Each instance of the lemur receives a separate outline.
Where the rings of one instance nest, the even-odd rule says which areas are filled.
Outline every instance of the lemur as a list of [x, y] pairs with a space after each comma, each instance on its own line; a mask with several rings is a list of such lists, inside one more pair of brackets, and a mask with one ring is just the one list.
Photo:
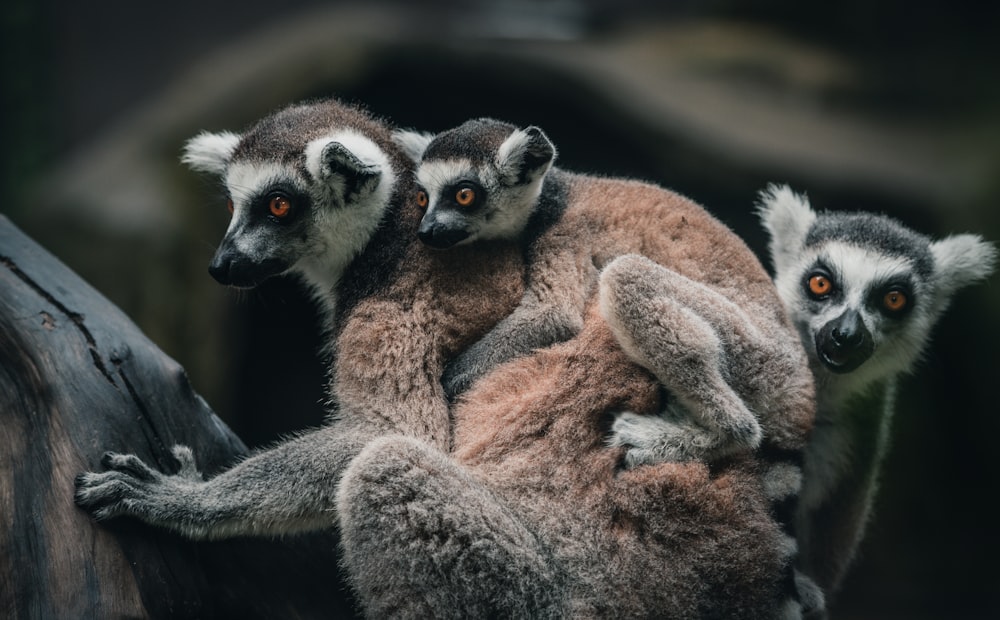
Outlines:
[[[635, 433], [634, 414], [624, 412], [615, 423], [614, 444], [629, 446], [625, 456], [629, 464], [714, 457], [759, 447], [764, 426], [770, 443], [782, 449], [800, 450], [814, 413], [813, 389], [802, 352], [765, 270], [756, 262], [743, 266], [745, 246], [718, 244], [706, 237], [722, 227], [704, 209], [678, 194], [650, 184], [571, 173], [554, 167], [556, 148], [539, 127], [522, 128], [483, 117], [443, 132], [409, 154], [419, 157], [420, 204], [427, 208], [419, 228], [420, 238], [431, 247], [446, 249], [492, 240], [522, 239], [529, 257], [527, 289], [517, 309], [448, 366], [444, 380], [447, 391], [458, 394], [486, 371], [503, 362], [573, 336], [582, 327], [585, 305], [594, 296], [599, 271], [616, 257], [638, 253], [664, 266], [653, 277], [634, 277], [636, 268], [620, 270], [620, 281], [604, 290], [632, 301], [604, 303], [605, 318], [630, 357], [654, 362], [650, 369], [683, 406], [684, 417], [658, 425], [654, 443]], [[558, 211], [553, 197], [565, 194], [565, 210]], [[637, 307], [637, 298], [655, 296], [648, 306]]]
[[[108, 454], [103, 461], [108, 471], [80, 475], [75, 499], [100, 519], [129, 515], [195, 538], [285, 534], [339, 525], [345, 566], [367, 613], [375, 617], [477, 616], [542, 617], [637, 611], [643, 615], [752, 617], [772, 614], [784, 596], [783, 571], [789, 557], [780, 528], [771, 517], [757, 461], [739, 455], [709, 467], [699, 462], [666, 464], [620, 473], [618, 453], [604, 446], [601, 419], [610, 408], [656, 409], [659, 392], [653, 379], [628, 361], [596, 313], [570, 349], [524, 360], [526, 367], [507, 366], [494, 383], [484, 379], [479, 405], [472, 391], [456, 411], [455, 452], [446, 453], [447, 423], [435, 417], [447, 405], [439, 381], [444, 358], [469, 345], [517, 304], [524, 291], [520, 249], [500, 243], [444, 253], [429, 250], [417, 239], [419, 218], [411, 166], [387, 137], [388, 125], [333, 101], [280, 110], [242, 134], [209, 134], [188, 143], [186, 159], [192, 166], [224, 177], [235, 215], [211, 268], [220, 280], [245, 287], [286, 269], [301, 273], [329, 310], [333, 366], [329, 388], [337, 407], [328, 425], [265, 449], [206, 481], [197, 470], [194, 455], [184, 447], [174, 449], [181, 466], [176, 474], [160, 474], [129, 454]], [[734, 237], [713, 222], [695, 218], [691, 223], [739, 266], [752, 259]], [[711, 264], [693, 245], [691, 261]], [[354, 231], [339, 240], [338, 230]]]
[[285, 272], [299, 276], [320, 304], [326, 326], [325, 347], [329, 359], [330, 423], [281, 443], [204, 482], [194, 468], [193, 454], [182, 446], [176, 450], [182, 468], [177, 476], [161, 476], [130, 455], [108, 454], [103, 461], [109, 472], [84, 474], [78, 479], [77, 501], [102, 519], [125, 514], [177, 530], [193, 538], [215, 538], [246, 534], [282, 534], [334, 525], [334, 489], [345, 466], [372, 437], [402, 432], [446, 450], [452, 436], [447, 403], [439, 381], [445, 359], [469, 344], [513, 308], [523, 292], [522, 259], [517, 248], [496, 244], [484, 251], [454, 257], [429, 250], [416, 239], [421, 212], [414, 203], [413, 164], [392, 138], [393, 127], [358, 108], [331, 99], [288, 106], [260, 120], [243, 133], [202, 133], [186, 143], [182, 161], [193, 169], [222, 179], [232, 219], [208, 269], [221, 284], [247, 288]]
[[806, 451], [803, 485], [797, 525], [803, 570], [829, 593], [836, 592], [863, 537], [877, 490], [880, 468], [888, 449], [890, 424], [897, 379], [914, 368], [929, 340], [931, 331], [958, 290], [991, 274], [997, 250], [977, 235], [961, 234], [935, 241], [882, 214], [813, 211], [807, 199], [785, 186], [771, 185], [759, 195], [759, 216], [770, 237], [769, 248], [776, 286], [809, 354], [809, 364], [817, 383], [817, 422]]
[[[665, 423], [661, 418], [622, 412], [614, 424], [619, 445], [630, 444], [625, 458], [630, 464], [723, 455], [735, 450], [757, 447], [760, 436], [757, 414], [767, 422], [768, 440], [782, 462], [768, 470], [775, 502], [793, 503], [798, 479], [798, 465], [785, 462], [786, 455], [802, 448], [813, 410], [812, 387], [805, 360], [767, 274], [756, 260], [747, 261], [745, 245], [711, 237], [732, 234], [700, 207], [677, 194], [640, 182], [578, 175], [552, 168], [556, 150], [540, 128], [521, 129], [492, 119], [477, 119], [435, 136], [407, 137], [408, 152], [419, 160], [420, 202], [427, 210], [420, 227], [420, 237], [433, 248], [462, 247], [492, 239], [522, 239], [529, 256], [528, 290], [516, 311], [452, 364], [444, 379], [456, 393], [495, 365], [575, 334], [582, 326], [586, 306], [592, 302], [599, 270], [615, 257], [639, 251], [674, 268], [670, 270], [635, 256], [618, 258], [619, 268], [606, 270], [602, 309], [613, 332], [630, 357], [654, 373], [684, 404], [685, 416]], [[629, 418], [658, 420], [652, 444], [631, 440]], [[757, 412], [751, 413], [729, 382], [741, 389]], [[803, 582], [814, 606], [821, 605], [821, 595]], [[690, 409], [702, 414], [691, 421]], [[674, 432], [664, 439], [664, 427]]]

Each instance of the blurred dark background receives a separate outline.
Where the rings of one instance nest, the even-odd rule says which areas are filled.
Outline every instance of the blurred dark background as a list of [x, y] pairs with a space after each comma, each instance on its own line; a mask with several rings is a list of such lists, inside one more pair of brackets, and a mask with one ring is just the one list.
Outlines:
[[[543, 127], [558, 146], [563, 167], [651, 179], [696, 199], [739, 233], [763, 257], [765, 240], [751, 208], [756, 193], [770, 181], [786, 182], [809, 195], [815, 207], [884, 211], [931, 235], [973, 231], [1000, 242], [1000, 42], [1000, 8], [994, 3], [849, 0], [824, 6], [787, 0], [680, 2], [606, 0], [379, 2], [351, 3], [245, 0], [235, 9], [182, 0], [156, 7], [115, 0], [98, 3], [10, 0], [3, 7], [3, 212], [124, 309], [163, 349], [186, 367], [196, 388], [247, 443], [264, 446], [285, 433], [321, 422], [322, 370], [311, 354], [317, 346], [312, 310], [293, 282], [277, 281], [240, 295], [215, 285], [205, 269], [229, 218], [217, 187], [178, 165], [182, 142], [201, 130], [238, 130], [276, 107], [303, 98], [332, 94], [361, 104], [401, 125], [435, 132], [481, 114]], [[902, 383], [881, 497], [861, 557], [833, 608], [833, 618], [1000, 618], [1000, 540], [992, 507], [1000, 466], [993, 452], [1000, 429], [996, 400], [999, 293], [997, 276], [961, 293], [936, 331], [934, 343], [916, 374]]]

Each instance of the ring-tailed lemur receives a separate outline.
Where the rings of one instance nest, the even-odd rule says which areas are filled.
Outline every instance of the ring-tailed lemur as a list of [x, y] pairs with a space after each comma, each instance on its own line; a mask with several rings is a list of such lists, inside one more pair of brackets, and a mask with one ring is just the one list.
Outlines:
[[[655, 465], [644, 472], [618, 472], [616, 455], [604, 446], [600, 416], [610, 407], [644, 408], [656, 400], [656, 385], [628, 362], [601, 321], [577, 354], [541, 360], [549, 374], [516, 374], [517, 387], [532, 394], [510, 392], [511, 375], [498, 375], [497, 392], [461, 410], [463, 451], [454, 459], [421, 437], [436, 437], [415, 418], [401, 425], [347, 403], [392, 393], [421, 398], [429, 392], [413, 388], [441, 373], [435, 347], [461, 346], [520, 298], [521, 263], [475, 249], [475, 256], [452, 252], [431, 255], [416, 239], [419, 214], [403, 197], [415, 195], [406, 167], [385, 139], [385, 126], [351, 109], [329, 102], [290, 108], [260, 122], [246, 134], [206, 136], [189, 145], [188, 158], [195, 166], [238, 181], [228, 185], [236, 217], [227, 234], [235, 251], [220, 277], [248, 284], [274, 269], [268, 249], [282, 254], [281, 238], [319, 234], [319, 240], [296, 245], [304, 252], [316, 248], [342, 263], [343, 248], [324, 242], [337, 235], [322, 226], [352, 211], [392, 173], [396, 183], [372, 236], [343, 271], [320, 282], [334, 287], [333, 336], [336, 367], [330, 391], [343, 390], [347, 373], [372, 394], [333, 393], [341, 407], [329, 425], [262, 451], [208, 480], [201, 479], [189, 449], [177, 448], [180, 472], [165, 476], [129, 455], [107, 455], [108, 472], [82, 474], [77, 481], [77, 502], [102, 518], [126, 514], [198, 538], [283, 534], [339, 523], [348, 574], [370, 615], [420, 616], [453, 614], [547, 617], [572, 615], [572, 610], [673, 615], [766, 615], [774, 608], [781, 568], [788, 557], [763, 497], [756, 462], [738, 458], [709, 469], [700, 463]], [[350, 129], [351, 145], [320, 147], [316, 142]], [[478, 423], [500, 434], [485, 445], [469, 435]], [[386, 153], [389, 169], [377, 169], [378, 152]], [[375, 167], [382, 182], [364, 182]], [[608, 382], [608, 390], [590, 386], [596, 378]], [[300, 261], [285, 253], [281, 259], [295, 267]]]
[[[607, 377], [614, 389], [601, 390], [600, 402], [576, 401], [574, 383], [561, 383], [561, 396], [549, 389], [550, 375], [533, 398], [490, 398], [480, 409], [502, 435], [490, 445], [500, 454], [471, 456], [467, 450], [483, 446], [465, 434], [465, 458], [451, 458], [441, 449], [441, 424], [434, 417], [445, 400], [438, 384], [442, 357], [469, 344], [518, 302], [523, 278], [519, 254], [498, 244], [495, 251], [433, 253], [416, 240], [420, 213], [407, 199], [417, 195], [410, 168], [387, 138], [388, 126], [333, 101], [283, 109], [242, 134], [207, 134], [189, 143], [186, 159], [193, 167], [224, 176], [235, 216], [213, 264], [217, 278], [247, 286], [287, 268], [304, 274], [320, 300], [329, 305], [334, 361], [330, 389], [340, 408], [328, 425], [278, 444], [204, 481], [188, 448], [175, 449], [181, 471], [165, 476], [130, 455], [107, 454], [107, 472], [80, 475], [75, 500], [101, 518], [127, 515], [198, 538], [284, 534], [339, 524], [346, 568], [368, 614], [413, 617], [453, 614], [554, 617], [600, 605], [605, 609], [673, 615], [767, 613], [776, 597], [774, 583], [786, 556], [762, 495], [755, 462], [736, 459], [711, 470], [698, 463], [649, 468], [655, 475], [617, 471], [616, 460], [603, 445], [599, 417], [609, 404], [639, 409], [656, 394], [655, 386], [622, 359]], [[589, 346], [566, 368], [591, 383], [585, 356], [597, 350]], [[508, 416], [520, 407], [525, 415], [501, 420], [488, 405], [504, 407]], [[614, 358], [602, 355], [593, 367], [600, 378]], [[462, 420], [486, 422], [474, 407], [465, 407]], [[545, 432], [567, 424], [577, 432]], [[605, 330], [602, 342], [619, 350]], [[596, 529], [591, 515], [603, 517]]]
[[110, 471], [84, 474], [78, 479], [77, 501], [101, 519], [127, 514], [202, 539], [247, 534], [280, 534], [335, 524], [335, 484], [350, 461], [371, 438], [398, 431], [447, 449], [451, 433], [447, 404], [439, 379], [445, 359], [482, 334], [513, 307], [523, 292], [521, 254], [514, 248], [495, 244], [471, 260], [430, 251], [415, 238], [421, 213], [414, 203], [413, 164], [392, 138], [393, 128], [354, 107], [330, 100], [290, 106], [264, 118], [243, 133], [204, 133], [187, 142], [182, 160], [192, 168], [222, 178], [233, 217], [210, 265], [210, 273], [223, 284], [247, 288], [280, 273], [298, 274], [313, 293], [327, 319], [332, 423], [263, 451], [207, 481], [200, 481], [189, 450], [179, 447], [180, 475], [162, 477], [130, 455], [110, 454], [103, 461]]
[[[614, 437], [629, 448], [625, 457], [630, 464], [720, 456], [759, 447], [764, 425], [769, 441], [785, 449], [801, 449], [813, 415], [813, 390], [803, 353], [765, 270], [757, 261], [747, 261], [744, 247], [720, 241], [732, 233], [699, 206], [677, 194], [646, 183], [575, 174], [552, 167], [556, 149], [539, 127], [520, 128], [492, 119], [474, 119], [434, 137], [423, 149], [417, 175], [422, 189], [418, 202], [427, 208], [420, 226], [420, 238], [430, 246], [445, 249], [493, 239], [521, 239], [529, 255], [527, 291], [517, 309], [448, 366], [444, 386], [454, 394], [462, 391], [484, 372], [505, 361], [573, 336], [582, 326], [585, 307], [596, 291], [598, 272], [614, 258], [638, 253], [664, 266], [654, 277], [635, 276], [636, 267], [614, 271], [615, 284], [603, 289], [624, 299], [655, 296], [655, 308], [606, 302], [606, 318], [628, 354], [647, 363], [656, 376], [684, 406], [688, 420], [658, 426], [654, 442], [628, 412], [619, 416]], [[654, 338], [652, 326], [634, 323], [662, 323]], [[631, 338], [636, 331], [646, 338]]]
[[875, 496], [880, 468], [888, 447], [890, 423], [897, 377], [913, 368], [929, 340], [932, 329], [957, 290], [991, 274], [997, 251], [978, 236], [962, 234], [935, 241], [885, 216], [863, 213], [814, 212], [805, 197], [794, 193], [786, 186], [773, 185], [760, 194], [759, 215], [770, 236], [770, 251], [777, 288], [807, 350], [817, 385], [817, 422], [807, 449], [797, 529], [803, 570], [829, 593], [837, 589], [863, 536]]
[[[775, 503], [794, 505], [799, 469], [785, 460], [797, 461], [813, 416], [813, 391], [804, 356], [766, 272], [734, 235], [699, 206], [672, 192], [644, 183], [574, 174], [552, 167], [556, 149], [538, 127], [523, 129], [491, 119], [477, 119], [442, 133], [408, 151], [420, 160], [418, 175], [422, 190], [418, 201], [428, 209], [419, 227], [422, 241], [443, 249], [495, 239], [521, 239], [529, 258], [528, 290], [516, 311], [450, 365], [444, 383], [455, 394], [496, 365], [572, 336], [582, 327], [586, 307], [594, 297], [599, 271], [619, 256], [602, 274], [602, 306], [607, 322], [629, 357], [652, 372], [684, 406], [669, 409], [679, 414], [670, 418], [621, 412], [613, 424], [612, 444], [625, 446], [628, 464], [714, 457], [758, 447], [763, 424], [769, 447], [780, 462], [767, 475]], [[803, 580], [809, 607], [821, 605], [821, 596]], [[626, 254], [637, 252], [664, 265]]]

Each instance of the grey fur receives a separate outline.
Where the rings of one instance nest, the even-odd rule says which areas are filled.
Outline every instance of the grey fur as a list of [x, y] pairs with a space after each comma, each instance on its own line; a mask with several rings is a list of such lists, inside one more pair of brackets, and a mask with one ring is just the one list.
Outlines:
[[[787, 559], [751, 459], [736, 459], [711, 471], [697, 463], [618, 472], [615, 453], [602, 444], [597, 418], [614, 402], [640, 407], [656, 398], [647, 376], [627, 363], [599, 321], [580, 351], [606, 349], [581, 376], [576, 354], [537, 363], [580, 378], [557, 386], [564, 392], [552, 402], [549, 387], [518, 396], [520, 406], [535, 401], [491, 439], [488, 430], [499, 417], [489, 406], [508, 408], [509, 383], [521, 389], [534, 386], [509, 375], [477, 404], [455, 411], [456, 428], [466, 424], [465, 453], [448, 455], [440, 448], [449, 441], [434, 413], [447, 412], [439, 383], [443, 357], [474, 340], [515, 305], [521, 291], [520, 262], [497, 259], [519, 253], [499, 243], [470, 254], [431, 252], [414, 241], [419, 215], [403, 198], [415, 194], [409, 166], [381, 123], [360, 122], [334, 103], [265, 118], [246, 142], [214, 141], [196, 154], [201, 170], [223, 171], [236, 201], [236, 218], [227, 236], [236, 250], [265, 264], [281, 233], [257, 235], [245, 218], [267, 204], [256, 199], [291, 185], [311, 198], [305, 214], [317, 225], [299, 260], [286, 256], [289, 271], [301, 274], [328, 311], [335, 357], [330, 389], [340, 406], [330, 424], [262, 451], [204, 481], [189, 450], [178, 448], [179, 472], [165, 476], [128, 455], [107, 455], [104, 472], [80, 475], [75, 500], [101, 519], [127, 515], [197, 538], [286, 534], [314, 528], [341, 526], [344, 564], [366, 610], [373, 617], [603, 617], [614, 615], [693, 617], [697, 615], [755, 617], [766, 616], [783, 592], [781, 576]], [[615, 377], [598, 397], [612, 400], [578, 407], [572, 397], [591, 381], [590, 368], [597, 377]], [[380, 181], [373, 191], [355, 174], [381, 161]], [[538, 424], [571, 427], [574, 432], [537, 433]], [[335, 140], [349, 151], [329, 146], [330, 130], [353, 129]]]
[[[603, 203], [604, 214], [594, 216], [594, 208], [578, 216], [575, 203], [567, 203], [567, 191], [588, 187], [588, 177], [568, 174], [552, 168], [556, 149], [537, 126], [523, 129], [492, 119], [475, 119], [436, 136], [424, 150], [417, 177], [430, 196], [423, 224], [432, 221], [441, 235], [459, 229], [465, 234], [460, 243], [500, 237], [522, 239], [532, 263], [527, 290], [517, 309], [480, 340], [449, 364], [442, 382], [453, 397], [494, 366], [573, 336], [581, 327], [587, 299], [593, 294], [600, 268], [605, 267], [601, 289], [603, 314], [628, 355], [655, 375], [681, 404], [657, 419], [625, 412], [616, 420], [610, 442], [614, 446], [626, 446], [628, 465], [665, 461], [712, 458], [759, 447], [763, 434], [757, 415], [766, 412], [769, 419], [790, 408], [786, 387], [765, 377], [760, 368], [772, 369], [769, 374], [795, 376], [794, 365], [805, 360], [787, 337], [788, 326], [753, 311], [747, 295], [700, 282], [635, 256], [621, 258], [603, 267], [621, 253], [650, 251], [649, 237], [664, 236], [658, 230], [632, 230], [626, 242], [601, 239], [623, 213], [665, 213], [669, 208], [661, 195], [636, 205]], [[450, 200], [449, 189], [471, 183], [483, 194], [470, 209]], [[619, 199], [627, 203], [627, 182]]]
[[[383, 262], [397, 260], [403, 243], [375, 258], [355, 259], [370, 252], [369, 243], [383, 227], [383, 218], [393, 207], [395, 180], [410, 178], [408, 159], [392, 145], [389, 130], [359, 110], [331, 101], [290, 106], [263, 119], [244, 133], [201, 134], [187, 144], [183, 161], [197, 169], [222, 176], [235, 207], [234, 217], [212, 261], [214, 276], [229, 285], [250, 286], [279, 273], [298, 274], [317, 298], [332, 339], [336, 314], [354, 293], [341, 285], [344, 277], [369, 281], [378, 274], [351, 272], [386, 267]], [[336, 525], [335, 484], [350, 461], [371, 438], [397, 431], [391, 419], [344, 410], [335, 422], [278, 444], [205, 481], [197, 471], [193, 454], [184, 446], [174, 447], [180, 466], [175, 475], [157, 473], [132, 455], [107, 454], [103, 462], [108, 471], [79, 475], [75, 500], [100, 520], [129, 515], [200, 540], [246, 535], [281, 535]], [[267, 197], [279, 194], [293, 201], [287, 221], [269, 215]], [[333, 223], [344, 225], [331, 231]]]
[[[670, 391], [673, 405], [661, 416], [654, 417], [625, 412], [615, 418], [609, 444], [629, 447], [626, 458], [629, 465], [725, 456], [727, 451], [758, 447], [763, 434], [754, 412], [781, 402], [760, 384], [759, 370], [782, 362], [785, 346], [760, 330], [742, 308], [714, 290], [640, 256], [628, 255], [613, 260], [600, 275], [600, 308], [617, 339], [632, 359], [652, 372]], [[755, 399], [745, 402], [740, 392]]]
[[[690, 202], [667, 191], [631, 181], [574, 175], [552, 167], [556, 149], [538, 127], [519, 128], [493, 119], [475, 119], [439, 135], [424, 150], [417, 176], [429, 199], [424, 222], [436, 227], [432, 246], [445, 247], [499, 237], [520, 239], [530, 260], [527, 292], [516, 310], [449, 365], [442, 382], [453, 397], [497, 366], [576, 335], [600, 278], [600, 304], [604, 318], [629, 358], [652, 372], [670, 392], [670, 405], [660, 416], [623, 412], [615, 418], [609, 445], [624, 448], [626, 465], [718, 458], [757, 449], [766, 432], [771, 445], [790, 452], [800, 449], [813, 412], [811, 381], [805, 369], [805, 358], [765, 272], [755, 273], [755, 261], [712, 270], [709, 257], [687, 276], [669, 267], [688, 270], [695, 249], [733, 247], [720, 230], [692, 242], [684, 229], [707, 230], [704, 211], [688, 211]], [[796, 464], [780, 462], [767, 493], [773, 502], [793, 502], [799, 488]], [[450, 193], [471, 186], [480, 194], [472, 205], [460, 205]], [[822, 594], [801, 578], [801, 587], [811, 592], [804, 604], [822, 606]], [[677, 211], [692, 219], [668, 223], [671, 212]], [[647, 252], [666, 266], [630, 253]]]
[[[830, 594], [838, 588], [863, 537], [877, 491], [879, 473], [888, 448], [895, 387], [899, 376], [912, 370], [930, 338], [931, 331], [956, 290], [991, 274], [997, 251], [976, 235], [955, 235], [936, 242], [882, 215], [851, 213], [814, 213], [805, 197], [794, 193], [786, 186], [771, 185], [760, 194], [759, 215], [770, 236], [770, 249], [778, 289], [806, 348], [817, 385], [817, 424], [807, 449], [802, 494], [797, 523], [803, 570]], [[897, 286], [907, 294], [911, 306], [895, 314], [877, 308], [887, 290]], [[807, 294], [809, 275], [821, 270], [832, 280], [832, 291], [825, 297]], [[855, 345], [845, 339], [849, 329], [857, 336]]]

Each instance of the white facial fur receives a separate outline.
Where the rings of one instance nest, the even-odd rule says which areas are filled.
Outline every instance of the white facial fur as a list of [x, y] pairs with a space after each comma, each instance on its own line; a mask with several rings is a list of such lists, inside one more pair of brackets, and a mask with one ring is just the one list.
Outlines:
[[433, 209], [440, 200], [442, 192], [446, 187], [463, 180], [473, 179], [488, 189], [492, 189], [498, 186], [495, 175], [488, 170], [477, 169], [468, 159], [456, 158], [457, 159], [433, 160], [421, 163], [417, 170], [417, 180], [427, 194], [429, 199], [428, 210]]
[[[283, 251], [296, 253], [290, 271], [300, 274], [316, 295], [327, 304], [345, 268], [368, 243], [383, 217], [394, 187], [395, 177], [385, 153], [370, 139], [353, 131], [342, 131], [308, 143], [304, 153], [306, 168], [312, 179], [307, 179], [293, 166], [271, 161], [232, 161], [225, 166], [224, 179], [234, 205], [234, 214], [226, 233], [240, 251], [248, 256], [264, 258], [277, 251], [275, 240], [267, 229], [249, 223], [247, 201], [277, 185], [295, 188], [302, 193], [310, 195], [313, 203], [305, 240], [281, 241]], [[373, 177], [373, 181], [355, 193], [345, 196], [346, 185], [344, 174], [331, 168], [322, 158], [325, 148], [332, 143], [338, 143], [347, 149]]]
[[[814, 335], [825, 324], [849, 307], [859, 311], [876, 345], [872, 357], [848, 375], [835, 377], [825, 372], [819, 362], [815, 363], [821, 390], [825, 382], [836, 381], [839, 393], [854, 393], [870, 383], [912, 369], [929, 339], [932, 327], [946, 308], [954, 291], [991, 274], [997, 251], [976, 235], [956, 235], [931, 243], [930, 250], [935, 262], [931, 278], [921, 278], [907, 258], [884, 254], [875, 250], [835, 241], [808, 248], [804, 247], [806, 237], [817, 218], [804, 196], [793, 193], [787, 186], [771, 185], [760, 196], [759, 215], [771, 237], [770, 250], [775, 269], [775, 283], [792, 320], [802, 332], [804, 344], [812, 359], [816, 362]], [[863, 303], [863, 297], [874, 283], [884, 282], [891, 276], [913, 273], [914, 307], [897, 325], [889, 327], [887, 318]], [[819, 260], [837, 272], [837, 285], [844, 288], [843, 298], [817, 312], [806, 296], [804, 279], [808, 271]]]
[[[907, 260], [894, 256], [889, 256], [844, 243], [832, 241], [800, 254], [798, 260], [777, 274], [775, 283], [792, 320], [802, 333], [804, 346], [812, 359], [817, 357], [814, 339], [822, 327], [849, 309], [857, 310], [875, 345], [874, 353], [852, 376], [867, 383], [909, 370], [917, 360], [928, 338], [933, 319], [925, 302], [935, 295], [931, 284], [912, 276], [914, 308], [901, 319], [888, 318], [870, 304], [870, 294], [873, 286], [882, 284], [894, 278], [914, 273], [914, 266]], [[834, 270], [835, 286], [841, 291], [837, 297], [821, 303], [810, 303], [805, 287], [806, 272], [818, 261]], [[821, 309], [817, 311], [812, 310], [817, 304]]]
[[436, 217], [443, 223], [450, 225], [458, 225], [457, 220], [462, 219], [461, 225], [471, 234], [456, 245], [462, 245], [471, 243], [478, 239], [490, 238], [490, 230], [484, 230], [485, 221], [483, 217], [466, 217], [461, 213], [452, 211], [441, 206], [443, 193], [453, 185], [464, 180], [474, 180], [482, 186], [490, 200], [500, 191], [500, 185], [493, 170], [489, 168], [476, 168], [468, 159], [459, 158], [443, 160], [430, 160], [419, 165], [417, 172], [417, 180], [428, 196], [427, 217]]
[[260, 228], [247, 224], [249, 207], [248, 200], [257, 195], [278, 184], [283, 184], [305, 189], [305, 184], [294, 171], [283, 165], [271, 162], [234, 162], [226, 168], [224, 181], [233, 204], [233, 214], [224, 236], [232, 238], [237, 249], [248, 256], [259, 256], [266, 250], [261, 241], [265, 235]]
[[[418, 168], [417, 179], [428, 195], [427, 217], [437, 218], [440, 222], [449, 224], [453, 221], [471, 234], [457, 245], [469, 244], [477, 240], [504, 239], [515, 239], [523, 233], [540, 194], [544, 176], [551, 166], [551, 161], [534, 171], [525, 183], [519, 178], [529, 136], [524, 130], [516, 130], [499, 147], [493, 163], [478, 167], [466, 158], [434, 159], [422, 162]], [[460, 182], [473, 180], [484, 188], [486, 202], [473, 213], [455, 212], [441, 205], [443, 192]]]

